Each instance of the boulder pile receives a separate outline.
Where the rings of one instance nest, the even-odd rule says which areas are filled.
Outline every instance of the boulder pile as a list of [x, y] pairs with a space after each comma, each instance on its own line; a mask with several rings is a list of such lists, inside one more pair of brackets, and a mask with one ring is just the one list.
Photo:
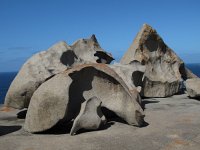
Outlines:
[[[144, 113], [141, 106], [142, 102], [142, 97], [167, 97], [176, 94], [183, 89], [182, 84], [186, 80], [186, 88], [190, 97], [199, 97], [199, 86], [197, 89], [192, 80], [200, 80], [190, 70], [186, 68], [183, 61], [177, 56], [173, 50], [168, 47], [154, 29], [145, 23], [132, 44], [119, 63], [110, 64], [114, 59], [111, 54], [101, 48], [94, 34], [88, 39], [83, 39], [79, 40], [72, 45], [62, 42], [57, 43], [47, 50], [36, 54], [29, 59], [22, 67], [12, 83], [7, 93], [5, 100], [5, 106], [19, 109], [28, 108], [25, 121], [24, 129], [29, 132], [34, 133], [46, 131], [61, 122], [74, 122], [70, 134], [73, 135], [77, 133], [79, 129], [95, 130], [106, 124], [106, 116], [110, 115], [105, 113], [113, 113], [122, 119], [128, 124], [140, 127], [144, 125]], [[102, 110], [104, 109], [109, 110], [108, 112]]]

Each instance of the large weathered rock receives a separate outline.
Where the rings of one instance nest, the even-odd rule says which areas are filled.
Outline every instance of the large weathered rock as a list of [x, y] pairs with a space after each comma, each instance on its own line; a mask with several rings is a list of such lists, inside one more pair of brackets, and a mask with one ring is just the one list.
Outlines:
[[186, 80], [186, 88], [188, 95], [192, 98], [200, 99], [200, 78], [192, 78], [194, 79], [190, 79]]
[[[59, 42], [46, 51], [41, 52], [34, 55], [29, 59], [27, 61], [22, 67], [17, 75], [13, 81], [7, 93], [5, 100], [5, 105], [8, 106], [21, 109], [21, 108], [28, 107], [29, 102], [31, 97], [33, 93], [38, 87], [41, 83], [42, 83], [49, 77], [61, 71], [66, 69], [66, 62], [63, 64], [66, 59], [63, 54], [69, 50], [70, 50], [70, 47], [64, 42]], [[76, 60], [75, 56], [74, 59]]]
[[47, 50], [36, 54], [29, 59], [27, 61], [22, 67], [12, 83], [7, 93], [5, 100], [5, 105], [8, 106], [21, 109], [22, 108], [28, 107], [31, 98], [33, 93], [39, 86], [41, 84], [46, 80], [52, 76], [68, 68], [69, 67], [81, 64], [92, 62], [105, 63], [109, 63], [113, 60], [112, 56], [104, 51], [99, 45], [94, 35], [89, 39], [83, 39], [79, 40], [71, 46], [68, 45], [64, 42], [60, 42], [56, 44]]
[[87, 65], [82, 65], [74, 67], [62, 73], [56, 75], [44, 83], [36, 90], [31, 99], [26, 118], [25, 123], [25, 130], [32, 132], [38, 132], [43, 131], [49, 129], [59, 122], [59, 120], [65, 121], [69, 121], [76, 118], [80, 111], [81, 105], [84, 101], [90, 98], [95, 96], [102, 101], [102, 106], [113, 112], [120, 117], [125, 120], [128, 124], [132, 125], [141, 126], [143, 123], [144, 114], [142, 109], [138, 103], [139, 94], [136, 90], [130, 91], [124, 82], [111, 68], [104, 64], [89, 64]]
[[162, 39], [153, 28], [146, 24], [144, 24], [141, 30], [137, 35], [135, 39], [130, 47], [123, 57], [120, 62], [122, 64], [128, 64], [136, 60], [140, 62], [146, 66], [146, 70], [145, 70], [143, 86], [141, 94], [146, 97], [165, 97], [170, 96], [176, 94], [179, 90], [180, 81], [184, 78], [185, 79], [195, 77], [189, 70], [185, 68], [183, 61], [166, 45]]
[[29, 108], [28, 109], [25, 122], [24, 129], [30, 132], [35, 132], [44, 131], [48, 129], [64, 118], [67, 106], [68, 106], [68, 100], [69, 94], [68, 96], [69, 88], [70, 84], [72, 83], [72, 79], [68, 78], [62, 74], [57, 75], [41, 85], [34, 93], [31, 99]]
[[80, 112], [78, 116], [76, 118], [73, 123], [73, 125], [70, 132], [71, 135], [75, 135], [78, 130], [82, 129], [91, 130], [95, 130], [99, 129], [100, 126], [106, 122], [106, 119], [101, 110], [101, 104], [102, 102], [97, 97], [93, 97], [89, 99], [82, 103]]

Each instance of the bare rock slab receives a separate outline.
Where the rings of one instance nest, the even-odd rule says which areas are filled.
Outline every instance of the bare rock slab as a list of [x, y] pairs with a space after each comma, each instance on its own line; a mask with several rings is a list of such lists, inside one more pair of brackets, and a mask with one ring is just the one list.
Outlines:
[[190, 79], [186, 80], [186, 89], [188, 94], [191, 98], [195, 98], [200, 100], [200, 78], [192, 78], [194, 79]]
[[87, 39], [81, 39], [76, 42], [71, 46], [68, 45], [63, 41], [55, 44], [46, 51], [39, 52], [28, 59], [22, 67], [12, 83], [7, 93], [5, 100], [5, 105], [10, 107], [19, 108], [17, 109], [27, 108], [29, 104], [31, 98], [36, 89], [44, 82], [49, 78], [54, 75], [58, 73], [63, 71], [68, 68], [76, 65], [88, 63], [109, 63], [113, 60], [112, 55], [104, 51], [100, 46], [94, 34], [91, 38]]
[[199, 115], [200, 109], [200, 101], [189, 99], [187, 94], [182, 95], [176, 95], [169, 98], [153, 98], [143, 99], [147, 102], [145, 106], [146, 121], [150, 125], [140, 128], [130, 126], [119, 122], [115, 122], [110, 127], [105, 130], [101, 130], [93, 132], [86, 132], [77, 136], [71, 136], [68, 134], [31, 134], [23, 131], [23, 128], [19, 129], [24, 123], [24, 119], [17, 119], [16, 114], [19, 111], [5, 112], [0, 112], [0, 135], [0, 143], [1, 149], [10, 150], [47, 150], [119, 150], [136, 150], [178, 150], [200, 150], [200, 119]]
[[122, 64], [129, 64], [133, 61], [138, 61], [145, 65], [146, 69], [144, 74], [145, 80], [144, 80], [141, 94], [145, 97], [166, 97], [171, 96], [179, 92], [180, 81], [195, 77], [195, 75], [184, 66], [184, 62], [176, 55], [174, 51], [167, 46], [162, 39], [158, 34], [155, 29], [145, 23], [142, 28], [138, 34], [130, 47], [122, 58], [120, 62]]
[[96, 96], [98, 98], [102, 101], [102, 107], [104, 107], [111, 111], [131, 125], [139, 126], [143, 125], [144, 112], [138, 102], [140, 97], [138, 91], [130, 91], [123, 80], [119, 77], [117, 73], [105, 64], [98, 64], [88, 64], [77, 66], [67, 70], [64, 72], [56, 75], [41, 85], [34, 93], [31, 99], [26, 118], [25, 123], [25, 129], [29, 132], [39, 132], [44, 131], [52, 127], [60, 121], [70, 121], [76, 118], [80, 112], [81, 104], [92, 97]]
[[88, 100], [87, 100], [83, 103], [82, 103], [80, 112], [79, 114], [74, 121], [72, 128], [70, 132], [71, 135], [75, 135], [78, 130], [83, 129], [91, 130], [95, 130], [99, 129], [100, 126], [105, 123], [106, 119], [101, 110], [101, 100], [96, 97], [93, 97]]

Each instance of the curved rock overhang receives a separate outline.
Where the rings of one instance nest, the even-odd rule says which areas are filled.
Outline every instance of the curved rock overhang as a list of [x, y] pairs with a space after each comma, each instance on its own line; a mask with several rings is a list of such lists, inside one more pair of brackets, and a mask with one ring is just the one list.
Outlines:
[[53, 77], [41, 85], [36, 91], [31, 99], [30, 105], [28, 109], [27, 117], [25, 123], [25, 129], [30, 132], [40, 132], [49, 129], [55, 125], [60, 121], [69, 121], [75, 118], [79, 113], [81, 105], [84, 101], [94, 96], [98, 97], [102, 102], [102, 106], [114, 112], [118, 116], [127, 122], [128, 124], [138, 126], [142, 126], [144, 122], [144, 113], [137, 101], [139, 94], [135, 91], [130, 91], [126, 85], [120, 77], [110, 68], [104, 64], [88, 64], [74, 67], [63, 72]]

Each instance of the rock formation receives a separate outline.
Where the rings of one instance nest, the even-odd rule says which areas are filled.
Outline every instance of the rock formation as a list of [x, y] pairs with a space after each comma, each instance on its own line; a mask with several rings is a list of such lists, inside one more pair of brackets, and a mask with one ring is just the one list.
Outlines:
[[34, 93], [31, 99], [26, 118], [25, 123], [25, 130], [32, 132], [37, 132], [44, 131], [51, 128], [61, 120], [68, 121], [76, 118], [80, 111], [81, 105], [84, 101], [91, 98], [95, 96], [102, 101], [102, 106], [113, 112], [118, 116], [125, 120], [128, 124], [137, 126], [141, 126], [143, 123], [144, 114], [142, 109], [138, 103], [139, 94], [136, 90], [131, 92], [123, 80], [110, 68], [104, 64], [89, 64], [87, 65], [82, 65], [74, 67], [62, 73], [56, 75], [41, 85]]
[[41, 52], [36, 54], [29, 59], [27, 61], [22, 67], [12, 83], [7, 93], [5, 100], [5, 105], [8, 106], [20, 109], [28, 107], [32, 95], [37, 88], [46, 80], [52, 76], [70, 67], [81, 64], [90, 63], [110, 63], [113, 59], [111, 55], [103, 50], [98, 43], [94, 35], [89, 39], [83, 39], [76, 41], [71, 47], [64, 42], [60, 42], [54, 45], [46, 51]]
[[175, 94], [179, 91], [179, 85], [182, 78], [186, 79], [190, 78], [195, 77], [189, 70], [185, 68], [183, 62], [174, 52], [174, 51], [167, 46], [162, 39], [153, 28], [146, 24], [144, 24], [141, 30], [137, 35], [133, 43], [123, 57], [120, 62], [122, 64], [129, 64], [133, 61], [138, 61], [145, 65], [146, 69], [144, 74], [144, 78], [142, 90], [141, 94], [146, 97], [166, 97], [171, 96]]
[[11, 85], [7, 93], [5, 101], [5, 108], [12, 107], [21, 109], [28, 107], [24, 128], [27, 131], [33, 133], [45, 131], [60, 123], [66, 124], [74, 120], [74, 123], [70, 134], [73, 135], [80, 129], [98, 129], [101, 123], [105, 122], [105, 117], [112, 116], [113, 113], [125, 121], [128, 125], [141, 126], [144, 124], [144, 112], [140, 105], [142, 102], [140, 95], [147, 97], [166, 97], [171, 96], [180, 91], [182, 83], [186, 80], [186, 87], [190, 97], [199, 98], [200, 80], [190, 70], [185, 67], [184, 63], [164, 42], [154, 29], [145, 23], [141, 30], [138, 34], [130, 47], [119, 63], [110, 64], [113, 59], [111, 54], [104, 51], [100, 46], [94, 34], [90, 39], [80, 39], [70, 46], [63, 42], [59, 42], [47, 50], [36, 54], [32, 57], [24, 64]]
[[186, 80], [186, 89], [188, 94], [191, 98], [195, 98], [200, 100], [200, 78], [192, 78], [194, 79], [190, 79]]
[[74, 121], [73, 125], [70, 132], [71, 135], [75, 135], [77, 131], [81, 129], [94, 130], [99, 129], [99, 128], [101, 124], [105, 124], [106, 119], [101, 110], [101, 104], [102, 102], [97, 97], [93, 97], [89, 99], [82, 103], [80, 112], [79, 114]]

